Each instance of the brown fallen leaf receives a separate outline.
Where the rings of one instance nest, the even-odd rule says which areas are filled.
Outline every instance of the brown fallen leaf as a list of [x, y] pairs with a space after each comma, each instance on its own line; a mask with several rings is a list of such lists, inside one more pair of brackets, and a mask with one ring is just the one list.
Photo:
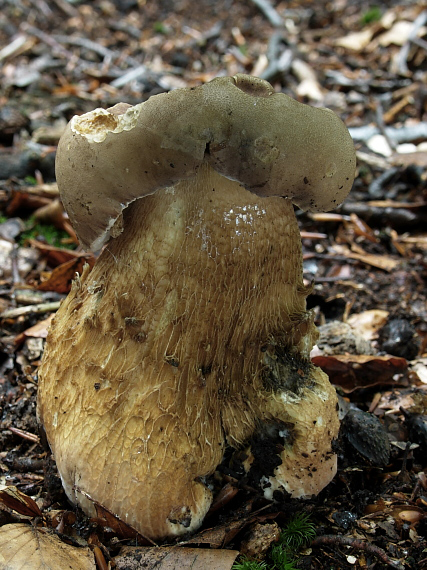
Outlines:
[[205, 529], [190, 537], [185, 543], [188, 545], [208, 545], [212, 549], [220, 549], [225, 547], [241, 532], [253, 524], [258, 522], [262, 523], [267, 521], [274, 520], [279, 515], [278, 511], [267, 513], [263, 512], [268, 505], [255, 512], [251, 512], [253, 500], [249, 500], [248, 502], [236, 511], [234, 511], [230, 517], [227, 517], [225, 521], [210, 528]]
[[10, 486], [0, 491], [0, 504], [24, 516], [35, 517], [41, 517], [42, 514], [36, 502], [30, 497], [21, 492], [14, 486]]
[[393, 377], [397, 374], [401, 374], [407, 370], [408, 364], [406, 359], [389, 355], [383, 356], [359, 355], [340, 355], [326, 356], [321, 355], [312, 357], [313, 364], [320, 367], [329, 377], [332, 384], [334, 384], [342, 388], [344, 392], [349, 393], [357, 389], [370, 387], [380, 384], [386, 384], [397, 385], [398, 383]]
[[175, 547], [123, 547], [119, 555], [113, 559], [117, 570], [127, 570], [131, 568], [135, 570], [230, 570], [239, 552], [234, 550], [214, 550], [206, 549]]
[[227, 545], [235, 536], [247, 526], [252, 519], [244, 518], [245, 519], [228, 521], [226, 523], [217, 525], [212, 528], [205, 529], [189, 539], [187, 543], [200, 545], [204, 544], [209, 546], [212, 549], [220, 549]]
[[72, 281], [75, 279], [76, 273], [81, 274], [86, 263], [93, 267], [95, 261], [93, 257], [86, 257], [77, 257], [59, 265], [52, 271], [48, 279], [42, 282], [37, 288], [42, 291], [54, 291], [58, 293], [68, 293], [70, 290]]
[[63, 207], [62, 203], [59, 198], [55, 198], [49, 203], [37, 209], [33, 214], [35, 219], [44, 224], [51, 224], [60, 230], [64, 231], [69, 234], [70, 237], [73, 242], [78, 245], [79, 241], [73, 228], [70, 223]]
[[350, 50], [354, 51], [359, 52], [368, 46], [373, 36], [374, 32], [374, 28], [368, 28], [361, 31], [356, 32], [348, 34], [346, 36], [335, 39], [335, 45]]
[[53, 312], [49, 317], [38, 322], [34, 325], [25, 330], [22, 334], [26, 337], [37, 338], [47, 338], [48, 329], [54, 316]]
[[102, 527], [108, 527], [114, 530], [114, 531], [121, 539], [133, 539], [137, 540], [137, 544], [144, 545], [156, 545], [156, 543], [150, 539], [140, 534], [132, 527], [121, 520], [110, 511], [98, 503], [97, 501], [93, 500], [91, 496], [77, 487], [76, 486], [76, 491], [86, 497], [90, 501], [92, 502], [95, 508], [97, 516], [92, 518], [91, 520]]
[[422, 167], [427, 167], [427, 151], [413, 151], [415, 152], [407, 153], [394, 154], [390, 157], [390, 161], [392, 165], [401, 166], [416, 165]]
[[365, 311], [361, 313], [350, 315], [347, 319], [347, 323], [352, 326], [355, 330], [367, 340], [372, 340], [378, 338], [379, 331], [386, 323], [389, 315], [388, 311], [377, 309], [374, 309]]
[[76, 258], [82, 258], [88, 261], [95, 258], [92, 254], [53, 246], [33, 239], [28, 240], [31, 247], [41, 252], [47, 260], [50, 267], [55, 267]]
[[0, 527], [0, 570], [20, 570], [24, 569], [39, 570], [83, 570], [96, 570], [93, 553], [87, 548], [79, 548], [63, 543], [56, 535], [52, 534], [46, 529], [39, 529], [23, 523], [9, 524]]

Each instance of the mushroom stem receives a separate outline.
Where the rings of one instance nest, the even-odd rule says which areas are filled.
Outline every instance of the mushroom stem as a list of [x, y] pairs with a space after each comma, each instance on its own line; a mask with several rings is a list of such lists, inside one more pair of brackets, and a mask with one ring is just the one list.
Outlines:
[[[280, 488], [298, 497], [316, 494], [334, 477], [336, 466], [330, 443], [338, 431], [335, 393], [326, 376], [309, 362], [309, 352], [317, 336], [311, 313], [306, 311], [307, 289], [302, 282], [302, 254], [298, 227], [290, 200], [278, 197], [260, 198], [203, 163], [194, 176], [132, 203], [123, 213], [126, 230], [106, 245], [91, 273], [87, 268], [76, 281], [53, 321], [39, 378], [39, 417], [44, 424], [68, 497], [90, 513], [94, 511], [86, 494], [145, 535], [157, 540], [198, 529], [213, 499], [208, 480], [222, 460], [226, 446], [252, 448], [251, 471], [268, 493]], [[260, 440], [275, 460], [263, 466], [256, 448]]]

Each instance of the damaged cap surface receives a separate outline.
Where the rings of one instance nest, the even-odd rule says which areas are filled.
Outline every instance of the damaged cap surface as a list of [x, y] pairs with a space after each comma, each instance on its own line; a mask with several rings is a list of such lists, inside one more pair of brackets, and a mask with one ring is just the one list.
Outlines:
[[181, 89], [159, 95], [132, 107], [120, 104], [108, 110], [100, 109], [72, 119], [59, 145], [57, 159], [57, 176], [63, 202], [82, 245], [93, 250], [99, 249], [112, 233], [116, 236], [121, 230], [119, 218], [124, 208], [135, 199], [192, 176], [205, 160], [219, 173], [238, 182], [259, 196], [285, 196], [304, 210], [322, 211], [334, 208], [342, 202], [351, 188], [355, 170], [355, 155], [352, 140], [345, 126], [332, 111], [304, 105], [281, 93], [275, 93], [270, 84], [260, 79], [243, 75], [216, 79], [199, 87]]

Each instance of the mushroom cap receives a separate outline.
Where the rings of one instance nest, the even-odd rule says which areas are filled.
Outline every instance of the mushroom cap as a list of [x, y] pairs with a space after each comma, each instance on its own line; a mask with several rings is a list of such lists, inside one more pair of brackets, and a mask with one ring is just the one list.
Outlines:
[[155, 96], [143, 103], [133, 106], [121, 103], [107, 110], [98, 109], [72, 119], [59, 143], [56, 166], [58, 184], [63, 202], [83, 247], [97, 251], [110, 237], [117, 237], [122, 231], [122, 211], [134, 200], [193, 176], [204, 162], [208, 162], [218, 173], [239, 183], [259, 196], [282, 196], [290, 199], [303, 210], [324, 211], [337, 207], [351, 190], [356, 164], [353, 142], [343, 122], [331, 110], [315, 108], [302, 104], [281, 93], [276, 93], [267, 81], [240, 74], [233, 77], [222, 77], [195, 88], [186, 88]]

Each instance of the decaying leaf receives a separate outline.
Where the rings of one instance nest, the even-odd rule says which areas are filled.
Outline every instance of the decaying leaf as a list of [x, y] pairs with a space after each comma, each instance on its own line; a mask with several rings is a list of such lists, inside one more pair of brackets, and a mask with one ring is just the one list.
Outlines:
[[78, 548], [64, 543], [55, 535], [50, 533], [45, 529], [38, 529], [23, 523], [10, 524], [0, 527], [0, 570], [22, 570], [26, 569], [37, 570], [95, 570], [94, 558], [89, 548]]
[[368, 46], [372, 38], [373, 34], [373, 29], [364, 29], [364, 30], [349, 34], [336, 40], [335, 45], [347, 49], [355, 51], [361, 51]]
[[347, 323], [351, 325], [355, 330], [367, 340], [372, 340], [378, 337], [378, 331], [386, 324], [389, 313], [388, 311], [377, 309], [370, 310], [364, 311], [362, 313], [354, 314], [347, 319]]
[[117, 570], [207, 570], [230, 570], [239, 552], [234, 550], [216, 550], [192, 548], [168, 547], [155, 548], [133, 547], [123, 547], [119, 556], [114, 558]]
[[134, 528], [122, 521], [107, 509], [94, 500], [86, 493], [80, 490], [77, 490], [80, 492], [88, 499], [93, 502], [96, 511], [97, 517], [92, 519], [95, 522], [101, 526], [113, 529], [118, 536], [123, 539], [136, 539], [140, 545], [156, 545], [153, 541], [139, 534]]
[[30, 246], [44, 255], [50, 267], [56, 267], [71, 260], [78, 258], [82, 258], [89, 263], [94, 263], [94, 257], [92, 254], [84, 253], [73, 250], [56, 247], [30, 238], [29, 242]]
[[21, 492], [14, 486], [10, 486], [0, 491], [0, 504], [2, 504], [6, 507], [24, 516], [35, 517], [43, 516], [36, 502], [30, 497]]
[[39, 285], [38, 289], [42, 291], [55, 291], [59, 293], [69, 293], [71, 286], [71, 284], [77, 273], [81, 274], [84, 266], [87, 262], [92, 267], [94, 263], [94, 259], [90, 257], [77, 257], [65, 262], [55, 268], [51, 273], [48, 279]]
[[312, 357], [313, 364], [320, 367], [323, 371], [327, 373], [332, 383], [341, 387], [345, 393], [349, 393], [359, 388], [365, 388], [381, 384], [387, 384], [396, 385], [397, 383], [393, 378], [395, 374], [400, 374], [406, 371], [407, 367], [407, 360], [403, 358], [391, 356], [349, 355], [336, 355], [332, 356], [316, 356]]
[[34, 325], [25, 330], [23, 333], [25, 337], [34, 338], [46, 338], [47, 336], [48, 329], [53, 318], [55, 314], [51, 314], [49, 317], [38, 322]]

